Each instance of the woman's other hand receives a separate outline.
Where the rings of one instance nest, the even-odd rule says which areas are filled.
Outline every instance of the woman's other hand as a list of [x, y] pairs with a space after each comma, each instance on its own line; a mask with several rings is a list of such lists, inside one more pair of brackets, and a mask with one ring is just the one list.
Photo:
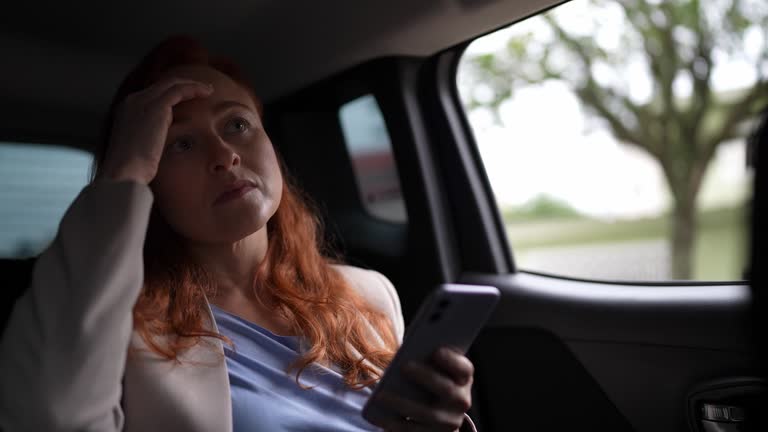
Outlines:
[[155, 176], [162, 156], [168, 131], [173, 119], [173, 107], [178, 103], [198, 97], [205, 97], [211, 94], [214, 88], [209, 84], [191, 80], [171, 77], [157, 82], [143, 90], [128, 95], [117, 108], [105, 159], [98, 176], [114, 180], [132, 180], [148, 185]]
[[405, 431], [423, 432], [430, 431], [455, 431], [460, 428], [464, 420], [464, 414], [472, 406], [471, 389], [473, 381], [474, 367], [470, 360], [457, 350], [447, 347], [443, 347], [435, 351], [429, 363], [410, 363], [403, 366], [403, 375], [432, 395], [431, 401], [420, 401], [410, 400], [394, 394], [383, 392], [378, 396], [381, 403], [393, 411], [399, 414], [400, 418], [392, 419], [382, 426], [388, 431], [396, 432]]

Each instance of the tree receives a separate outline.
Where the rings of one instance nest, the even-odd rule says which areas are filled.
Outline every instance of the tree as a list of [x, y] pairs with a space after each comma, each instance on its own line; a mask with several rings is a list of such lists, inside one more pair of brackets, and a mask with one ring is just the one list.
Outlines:
[[541, 194], [528, 201], [520, 207], [512, 209], [503, 209], [502, 214], [503, 220], [508, 223], [512, 221], [537, 220], [548, 219], [581, 219], [585, 217], [569, 204], [562, 200], [549, 196], [545, 194]]
[[[696, 229], [696, 200], [707, 168], [719, 144], [744, 134], [744, 126], [768, 101], [768, 3], [763, 0], [620, 0], [616, 1], [592, 0], [586, 3], [576, 0], [530, 20], [539, 20], [538, 26], [509, 39], [504, 48], [495, 53], [470, 56], [465, 60], [468, 88], [485, 92], [470, 91], [464, 99], [470, 109], [481, 107], [492, 108], [499, 122], [498, 109], [521, 86], [559, 79], [570, 86], [587, 113], [606, 127], [622, 143], [640, 148], [660, 164], [672, 197], [670, 236], [673, 278], [690, 279]], [[737, 59], [754, 67], [754, 79], [736, 90], [724, 92], [714, 88], [713, 73], [721, 58]], [[648, 98], [640, 98], [631, 93], [630, 69], [640, 65], [653, 82]], [[574, 30], [560, 21], [571, 7], [586, 7], [581, 19], [591, 22], [591, 27], [582, 23]], [[596, 37], [604, 30], [607, 14], [620, 18], [614, 30], [618, 38]], [[760, 40], [761, 52], [747, 52], [745, 39]]]

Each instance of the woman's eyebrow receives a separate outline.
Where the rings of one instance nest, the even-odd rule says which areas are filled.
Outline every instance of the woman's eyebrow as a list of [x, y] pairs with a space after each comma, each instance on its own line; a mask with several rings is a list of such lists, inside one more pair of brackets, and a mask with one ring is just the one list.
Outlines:
[[218, 114], [229, 109], [236, 107], [245, 109], [252, 112], [252, 108], [246, 105], [236, 101], [222, 101], [215, 105], [212, 110], [214, 114]]

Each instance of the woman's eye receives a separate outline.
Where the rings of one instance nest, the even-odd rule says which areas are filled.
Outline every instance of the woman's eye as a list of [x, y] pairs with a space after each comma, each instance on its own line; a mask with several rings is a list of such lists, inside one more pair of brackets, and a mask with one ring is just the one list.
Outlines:
[[233, 119], [229, 121], [226, 128], [228, 132], [241, 133], [247, 131], [250, 127], [250, 123], [246, 120], [242, 118], [238, 117]]
[[190, 150], [192, 147], [192, 141], [188, 138], [179, 138], [174, 141], [171, 145], [171, 150], [177, 152], [184, 152]]

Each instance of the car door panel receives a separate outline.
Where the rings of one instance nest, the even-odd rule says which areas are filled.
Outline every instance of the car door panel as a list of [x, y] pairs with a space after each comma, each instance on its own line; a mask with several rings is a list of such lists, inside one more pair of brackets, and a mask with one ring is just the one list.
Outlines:
[[[488, 350], [499, 354], [507, 363], [496, 359], [492, 363], [493, 375], [501, 375], [501, 369], [522, 370], [516, 380], [507, 377], [502, 384], [497, 378], [488, 378], [483, 385], [490, 386], [489, 394], [506, 395], [505, 386], [527, 395], [536, 394], [540, 379], [521, 389], [529, 381], [528, 374], [553, 378], [546, 374], [563, 375], [570, 398], [558, 393], [555, 404], [551, 398], [529, 397], [517, 401], [512, 396], [503, 404], [513, 408], [502, 412], [514, 417], [531, 411], [543, 404], [556, 419], [568, 418], [576, 428], [607, 427], [609, 419], [607, 403], [592, 403], [577, 410], [579, 417], [570, 412], [585, 404], [585, 398], [597, 401], [598, 388], [637, 431], [675, 431], [685, 428], [685, 402], [687, 393], [699, 382], [719, 377], [755, 375], [755, 362], [750, 350], [746, 319], [750, 296], [748, 287], [740, 285], [683, 286], [651, 286], [610, 284], [567, 280], [521, 272], [513, 275], [499, 276], [468, 274], [459, 278], [462, 282], [494, 285], [502, 290], [502, 300], [476, 350], [478, 371], [485, 367], [482, 352]], [[534, 422], [526, 426], [540, 430], [551, 430], [568, 424], [555, 419], [550, 428]], [[519, 357], [521, 351], [534, 358], [526, 362]], [[507, 420], [491, 416], [499, 428]], [[572, 380], [582, 374], [578, 387]]]

